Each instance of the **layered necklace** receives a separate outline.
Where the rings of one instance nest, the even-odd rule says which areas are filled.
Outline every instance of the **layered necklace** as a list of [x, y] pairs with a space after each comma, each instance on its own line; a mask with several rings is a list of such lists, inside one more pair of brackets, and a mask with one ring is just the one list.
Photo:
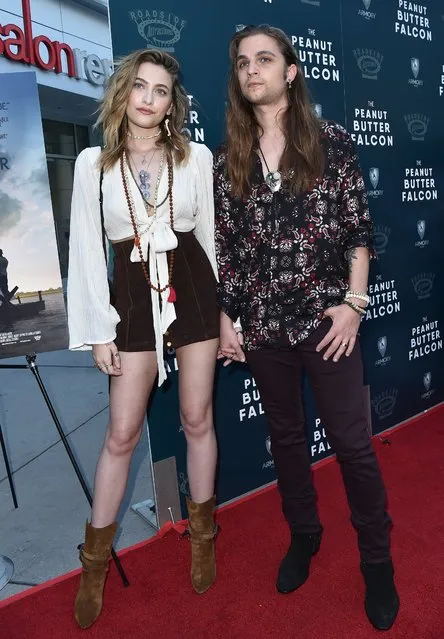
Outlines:
[[[169, 289], [168, 302], [176, 302], [176, 292], [172, 285], [175, 252], [174, 249], [169, 251], [168, 282], [164, 287], [156, 286], [151, 282], [149, 275], [148, 268], [143, 255], [140, 238], [142, 234], [149, 230], [156, 217], [158, 208], [157, 199], [160, 182], [164, 166], [166, 152], [162, 148], [162, 155], [157, 176], [154, 194], [154, 199], [153, 214], [149, 216], [149, 203], [144, 199], [145, 207], [146, 211], [150, 218], [150, 224], [144, 231], [140, 232], [136, 220], [136, 211], [129, 183], [129, 167], [126, 152], [123, 153], [120, 160], [120, 166], [123, 185], [128, 207], [134, 234], [134, 243], [138, 250], [142, 269], [146, 282], [150, 288], [160, 294]], [[173, 169], [172, 160], [168, 155], [167, 159], [168, 173], [168, 189], [165, 201], [167, 197], [169, 198], [170, 220], [170, 228], [174, 231], [173, 181]]]
[[130, 157], [132, 160], [137, 173], [139, 188], [146, 202], [151, 198], [151, 193], [152, 183], [151, 185], [152, 176], [148, 169], [150, 166], [155, 154], [158, 149], [155, 147], [151, 155], [152, 156], [147, 164], [147, 154], [137, 154], [142, 156], [142, 161], [140, 167], [138, 168], [136, 163], [131, 154]]
[[271, 171], [269, 167], [263, 152], [259, 144], [259, 151], [262, 157], [265, 164], [267, 170], [267, 174], [265, 177], [265, 181], [268, 186], [273, 193], [279, 191], [282, 185], [282, 175], [279, 170]]
[[[152, 177], [150, 172], [148, 170], [151, 163], [158, 148], [155, 145], [150, 159], [147, 164], [147, 153], [144, 154], [136, 153], [143, 158], [140, 167], [138, 168], [134, 159], [133, 161], [138, 178], [138, 182], [140, 190], [145, 200], [148, 201], [151, 196], [151, 190], [152, 186], [151, 181]], [[160, 135], [161, 131], [160, 128], [157, 133], [148, 136], [140, 135], [135, 135], [128, 131], [128, 137], [134, 140], [148, 140], [156, 138]]]

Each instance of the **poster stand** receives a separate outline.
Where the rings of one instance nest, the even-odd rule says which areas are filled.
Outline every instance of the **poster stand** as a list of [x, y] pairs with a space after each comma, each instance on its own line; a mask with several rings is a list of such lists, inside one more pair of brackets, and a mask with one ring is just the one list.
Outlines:
[[15, 510], [18, 506], [15, 488], [13, 481], [12, 474], [8, 457], [1, 424], [0, 425], [0, 443], [2, 451], [9, 484], [13, 502]]
[[[27, 364], [0, 364], [0, 369], [29, 369], [35, 378], [58, 432], [78, 479], [84, 492], [90, 506], [92, 506], [92, 496], [73, 453], [69, 442], [67, 439], [45, 387], [36, 362], [37, 355], [34, 353], [26, 356]], [[129, 582], [117, 555], [113, 547], [111, 554], [123, 583], [125, 587], [129, 586]]]

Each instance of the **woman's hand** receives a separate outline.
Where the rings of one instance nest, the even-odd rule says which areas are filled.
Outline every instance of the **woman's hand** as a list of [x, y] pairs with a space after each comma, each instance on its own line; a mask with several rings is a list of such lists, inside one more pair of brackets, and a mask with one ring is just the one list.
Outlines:
[[118, 376], [122, 375], [120, 357], [119, 353], [115, 344], [113, 342], [105, 344], [97, 344], [92, 346], [93, 360], [94, 358], [95, 365], [99, 370], [105, 374], [112, 376]]
[[242, 331], [234, 328], [232, 320], [221, 311], [220, 334], [220, 343], [217, 358], [219, 359], [226, 358], [226, 359], [222, 366], [228, 366], [232, 361], [236, 361], [244, 363], [246, 359], [242, 348], [244, 344]]

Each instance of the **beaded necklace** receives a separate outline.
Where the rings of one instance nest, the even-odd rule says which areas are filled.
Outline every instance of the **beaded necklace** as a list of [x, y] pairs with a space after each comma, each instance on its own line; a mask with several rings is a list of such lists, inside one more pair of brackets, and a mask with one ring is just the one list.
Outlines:
[[[173, 274], [175, 253], [174, 249], [169, 252], [168, 283], [163, 287], [157, 287], [150, 281], [147, 265], [144, 259], [140, 239], [140, 234], [136, 223], [134, 202], [132, 196], [129, 185], [128, 174], [128, 163], [125, 151], [120, 158], [120, 167], [124, 190], [126, 198], [134, 233], [134, 243], [138, 250], [142, 269], [145, 279], [150, 288], [160, 294], [170, 288], [168, 302], [176, 302], [176, 292], [172, 285], [172, 278]], [[172, 161], [170, 157], [167, 158], [168, 174], [168, 186], [170, 217], [170, 227], [174, 232], [174, 218], [173, 195], [172, 191], [173, 183], [173, 170]], [[157, 198], [159, 186], [164, 164], [165, 152], [163, 152], [157, 178], [154, 196], [154, 211], [151, 217], [153, 218], [152, 225], [157, 214]]]

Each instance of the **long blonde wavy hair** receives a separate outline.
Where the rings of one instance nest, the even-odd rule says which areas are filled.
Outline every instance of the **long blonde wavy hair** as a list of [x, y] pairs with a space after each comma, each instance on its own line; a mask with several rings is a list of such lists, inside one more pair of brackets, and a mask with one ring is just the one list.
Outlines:
[[161, 133], [156, 143], [158, 146], [165, 145], [166, 153], [178, 164], [187, 160], [189, 155], [189, 138], [182, 132], [189, 109], [189, 102], [188, 97], [179, 80], [179, 63], [174, 57], [167, 53], [156, 49], [144, 49], [135, 51], [117, 61], [114, 72], [108, 82], [98, 110], [97, 127], [101, 127], [103, 136], [104, 146], [99, 161], [99, 168], [108, 171], [118, 162], [125, 148], [128, 130], [126, 111], [129, 98], [132, 91], [139, 67], [143, 63], [148, 62], [162, 67], [171, 75], [173, 83], [172, 92], [172, 112], [169, 118], [170, 138], [167, 134], [165, 127], [161, 124]]

